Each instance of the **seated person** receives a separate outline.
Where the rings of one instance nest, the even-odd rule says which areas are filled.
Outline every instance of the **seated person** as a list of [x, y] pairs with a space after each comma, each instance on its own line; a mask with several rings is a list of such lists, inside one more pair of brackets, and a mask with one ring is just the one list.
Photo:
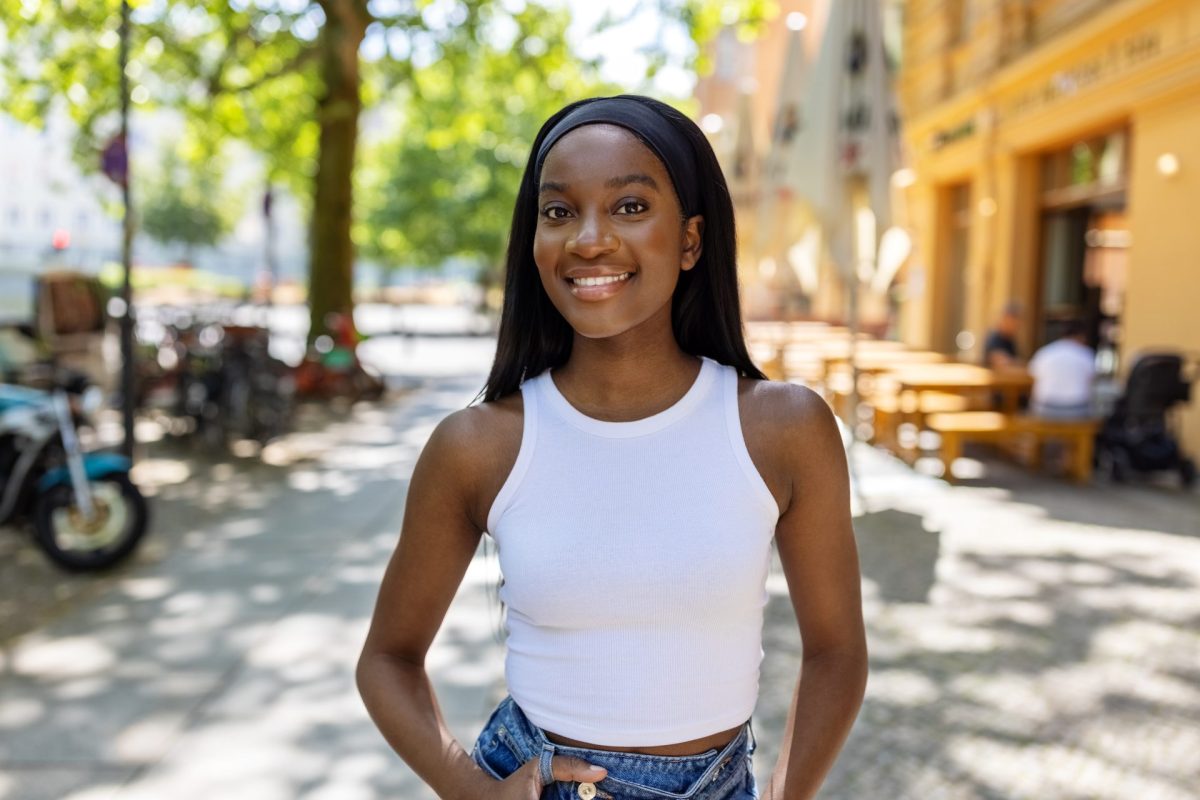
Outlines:
[[1016, 336], [1018, 332], [1021, 315], [1021, 306], [1015, 302], [1010, 302], [1005, 307], [995, 327], [988, 332], [984, 345], [983, 366], [994, 369], [1015, 366], [1019, 364]]
[[1035, 416], [1059, 418], [1085, 418], [1093, 416], [1092, 391], [1095, 374], [1095, 352], [1085, 344], [1086, 328], [1081, 321], [1073, 320], [1066, 323], [1061, 337], [1037, 350], [1027, 366], [1034, 380], [1029, 411]]

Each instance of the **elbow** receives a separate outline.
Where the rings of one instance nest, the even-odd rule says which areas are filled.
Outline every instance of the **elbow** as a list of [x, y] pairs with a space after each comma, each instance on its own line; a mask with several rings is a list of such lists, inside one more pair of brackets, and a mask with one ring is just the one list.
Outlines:
[[360, 655], [355, 668], [355, 684], [359, 695], [365, 705], [370, 708], [371, 689], [376, 668], [377, 655], [365, 650]]
[[402, 677], [399, 673], [408, 670], [424, 671], [423, 659], [414, 659], [375, 649], [367, 646], [360, 655], [355, 668], [355, 682], [358, 693], [369, 710], [373, 700], [386, 685], [393, 685]]
[[864, 699], [868, 680], [869, 660], [865, 638], [860, 638], [855, 641], [836, 647], [810, 653], [806, 652], [803, 657], [802, 672], [819, 672], [826, 675], [840, 686], [840, 694], [853, 701], [856, 707], [860, 705]]
[[369, 647], [365, 647], [357, 662], [355, 670], [355, 681], [357, 690], [365, 705], [370, 708], [371, 700], [380, 681], [385, 679], [385, 673], [389, 659], [387, 655]]

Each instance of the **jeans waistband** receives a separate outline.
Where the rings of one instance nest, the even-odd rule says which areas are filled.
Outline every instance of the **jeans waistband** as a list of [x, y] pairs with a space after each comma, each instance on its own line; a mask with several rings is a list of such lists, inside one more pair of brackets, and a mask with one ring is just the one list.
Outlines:
[[538, 760], [542, 786], [548, 786], [554, 782], [551, 770], [551, 758], [556, 755], [575, 757], [593, 765], [604, 767], [610, 774], [619, 775], [630, 772], [686, 775], [698, 780], [729, 762], [732, 755], [740, 753], [745, 757], [753, 753], [757, 746], [750, 721], [744, 724], [738, 734], [720, 749], [714, 748], [699, 754], [680, 756], [669, 756], [596, 749], [558, 744], [549, 740], [542, 729], [530, 722], [511, 697], [505, 697], [497, 711], [498, 715], [506, 718], [506, 725], [511, 732], [525, 741], [510, 743], [523, 751], [526, 758]]

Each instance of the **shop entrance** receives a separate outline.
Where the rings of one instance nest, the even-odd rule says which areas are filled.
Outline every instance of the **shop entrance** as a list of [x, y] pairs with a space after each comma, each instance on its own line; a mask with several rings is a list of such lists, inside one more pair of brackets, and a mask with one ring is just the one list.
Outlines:
[[1089, 344], [1098, 352], [1098, 368], [1107, 375], [1115, 372], [1130, 241], [1126, 210], [1126, 180], [1125, 166], [1126, 134], [1123, 130], [1079, 142], [1066, 149], [1045, 155], [1042, 166], [1042, 225], [1039, 292], [1034, 317], [1036, 347], [1056, 338], [1064, 320], [1079, 319], [1087, 326]]

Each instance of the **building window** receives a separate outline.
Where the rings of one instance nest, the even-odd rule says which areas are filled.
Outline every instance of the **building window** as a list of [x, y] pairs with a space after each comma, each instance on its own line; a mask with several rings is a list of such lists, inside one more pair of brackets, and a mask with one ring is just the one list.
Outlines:
[[1065, 148], [1046, 154], [1042, 161], [1042, 177], [1043, 205], [1049, 207], [1075, 205], [1099, 196], [1123, 192], [1127, 178], [1127, 134], [1123, 128], [1107, 134], [1080, 140]]

